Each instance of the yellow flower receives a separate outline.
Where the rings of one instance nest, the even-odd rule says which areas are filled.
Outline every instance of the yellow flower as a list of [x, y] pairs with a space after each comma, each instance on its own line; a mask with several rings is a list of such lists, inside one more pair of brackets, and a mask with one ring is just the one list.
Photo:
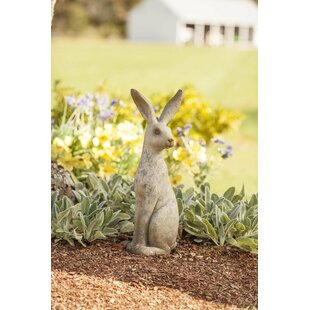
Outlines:
[[95, 135], [98, 137], [102, 137], [100, 136], [104, 135], [104, 131], [102, 127], [96, 127], [95, 131]]
[[175, 186], [179, 184], [182, 180], [182, 176], [180, 175], [171, 175], [170, 178], [170, 180], [173, 186]]
[[92, 147], [92, 152], [95, 159], [96, 159], [104, 155], [104, 150], [96, 148], [95, 146], [93, 149]]
[[60, 155], [65, 151], [61, 148], [53, 144], [52, 143], [51, 152], [51, 156], [54, 161], [59, 155]]
[[58, 137], [56, 137], [53, 141], [53, 145], [61, 147], [64, 147], [65, 145], [64, 141], [60, 138]]
[[92, 142], [94, 146], [98, 146], [100, 142], [98, 138], [99, 137], [94, 137], [92, 140]]
[[99, 175], [103, 176], [107, 174], [111, 174], [116, 172], [115, 166], [114, 168], [111, 164], [112, 163], [106, 162], [102, 164], [99, 166], [100, 172], [99, 170]]
[[85, 165], [86, 169], [90, 169], [92, 165], [92, 163], [90, 159], [91, 159], [90, 155], [88, 153], [84, 153], [82, 157], [83, 159], [83, 161]]
[[124, 121], [124, 122], [117, 125], [117, 131], [119, 136], [124, 142], [136, 140], [138, 137], [138, 129], [136, 125], [128, 121]]
[[188, 157], [188, 153], [185, 148], [181, 147], [179, 147], [179, 148], [173, 151], [173, 158], [176, 160], [182, 161], [186, 158]]
[[65, 136], [64, 141], [65, 145], [67, 146], [71, 146], [73, 140], [71, 136]]
[[90, 133], [88, 132], [86, 132], [82, 134], [79, 137], [79, 139], [83, 148], [87, 148], [89, 144], [92, 137]]
[[190, 169], [193, 174], [198, 174], [200, 171], [199, 167], [196, 165], [191, 166], [191, 169]]
[[103, 143], [102, 144], [103, 147], [109, 149], [111, 147], [111, 143], [108, 139], [108, 141], [106, 141]]

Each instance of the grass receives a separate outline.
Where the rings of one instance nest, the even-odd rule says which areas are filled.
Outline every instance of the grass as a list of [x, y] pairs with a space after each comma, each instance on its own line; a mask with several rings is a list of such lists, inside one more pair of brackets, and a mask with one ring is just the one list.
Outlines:
[[180, 47], [155, 44], [134, 44], [123, 41], [108, 41], [92, 38], [64, 38], [58, 37], [52, 39], [52, 83], [55, 79], [59, 79], [67, 86], [72, 86], [83, 91], [93, 91], [98, 84], [105, 81], [111, 90], [127, 95], [130, 88], [137, 88], [146, 95], [156, 92], [176, 90], [186, 83], [191, 83], [200, 91], [206, 95], [207, 99], [215, 104], [219, 104], [234, 110], [240, 110], [246, 116], [239, 131], [226, 134], [224, 138], [234, 145], [234, 156], [223, 162], [222, 166], [215, 170], [210, 177], [211, 185], [214, 191], [221, 192], [231, 185], [239, 187], [244, 183], [248, 193], [257, 191], [257, 50], [239, 50], [235, 49]]

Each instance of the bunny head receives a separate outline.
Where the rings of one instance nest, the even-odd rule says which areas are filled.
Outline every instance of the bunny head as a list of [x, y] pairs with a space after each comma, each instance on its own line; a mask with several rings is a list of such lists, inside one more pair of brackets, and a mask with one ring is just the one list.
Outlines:
[[174, 147], [174, 140], [170, 129], [167, 124], [174, 116], [178, 110], [180, 106], [183, 92], [182, 90], [178, 90], [174, 97], [169, 100], [164, 109], [161, 115], [157, 120], [154, 110], [150, 101], [141, 94], [135, 89], [131, 89], [131, 95], [138, 109], [143, 117], [146, 121], [147, 125], [145, 135], [144, 143], [149, 147], [156, 151], [161, 151], [166, 148]]

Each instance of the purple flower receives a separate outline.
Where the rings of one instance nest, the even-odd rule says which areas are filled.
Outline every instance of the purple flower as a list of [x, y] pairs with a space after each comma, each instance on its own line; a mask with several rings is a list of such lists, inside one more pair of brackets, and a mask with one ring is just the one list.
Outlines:
[[72, 96], [64, 96], [64, 98], [66, 102], [72, 109], [75, 108], [76, 104], [76, 99], [74, 95]]
[[88, 102], [87, 98], [83, 96], [84, 97], [80, 97], [77, 102], [78, 105], [81, 106], [86, 106]]
[[113, 110], [111, 108], [110, 110], [102, 111], [100, 112], [98, 117], [100, 117], [98, 118], [104, 121], [107, 120], [113, 116], [114, 114]]
[[184, 132], [183, 130], [184, 135], [187, 135], [192, 127], [192, 125], [188, 123], [184, 125]]
[[108, 100], [107, 96], [104, 96], [96, 95], [96, 100], [97, 106], [99, 109], [100, 110], [106, 109], [108, 106]]
[[213, 141], [214, 143], [223, 144], [224, 146], [225, 142], [223, 139], [220, 138], [215, 138]]
[[203, 147], [206, 147], [206, 143], [202, 140], [200, 139], [198, 140], [199, 144]]
[[94, 97], [93, 94], [89, 93], [86, 93], [85, 96], [87, 100], [92, 101]]
[[114, 98], [114, 100], [113, 98], [110, 104], [111, 106], [115, 106], [118, 102], [118, 99]]
[[92, 107], [92, 103], [93, 104], [91, 100], [90, 100], [85, 96], [83, 96], [78, 99], [77, 104], [81, 109], [81, 110], [85, 112]]
[[224, 159], [226, 159], [231, 156], [232, 156], [233, 152], [232, 154], [232, 147], [231, 145], [227, 145], [226, 149], [224, 153], [221, 157]]
[[177, 133], [179, 137], [183, 136], [183, 131], [181, 127], [177, 127], [177, 129], [176, 127]]
[[154, 106], [154, 110], [155, 112], [159, 110], [159, 106]]

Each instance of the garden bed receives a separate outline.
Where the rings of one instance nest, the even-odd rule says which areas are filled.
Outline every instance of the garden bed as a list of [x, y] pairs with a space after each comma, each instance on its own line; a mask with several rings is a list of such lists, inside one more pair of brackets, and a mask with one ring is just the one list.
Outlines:
[[132, 254], [124, 250], [122, 242], [127, 236], [123, 236], [105, 241], [97, 241], [86, 247], [79, 246], [73, 247], [63, 243], [52, 244], [52, 309], [195, 309], [241, 309], [257, 305], [257, 255], [242, 251], [234, 247], [225, 247], [193, 244], [186, 240], [181, 240], [173, 254], [167, 256], [145, 257]]

